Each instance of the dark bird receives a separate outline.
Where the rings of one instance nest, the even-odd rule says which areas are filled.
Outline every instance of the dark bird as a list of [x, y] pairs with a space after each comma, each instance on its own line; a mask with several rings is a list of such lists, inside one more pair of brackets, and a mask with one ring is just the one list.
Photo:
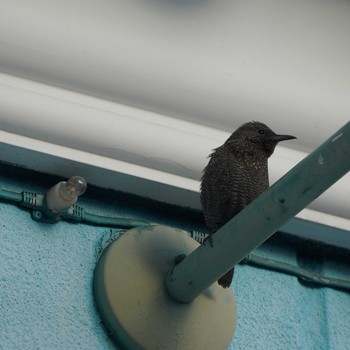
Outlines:
[[[204, 169], [201, 181], [201, 202], [204, 214], [206, 224], [210, 231], [208, 239], [212, 246], [212, 235], [252, 201], [269, 187], [268, 172], [268, 159], [272, 154], [278, 142], [297, 138], [290, 135], [277, 135], [268, 127], [264, 124], [259, 122], [248, 122], [239, 127], [226, 141], [223, 145], [213, 150], [208, 164]], [[225, 288], [229, 287], [232, 282], [234, 267], [218, 280], [218, 283]]]

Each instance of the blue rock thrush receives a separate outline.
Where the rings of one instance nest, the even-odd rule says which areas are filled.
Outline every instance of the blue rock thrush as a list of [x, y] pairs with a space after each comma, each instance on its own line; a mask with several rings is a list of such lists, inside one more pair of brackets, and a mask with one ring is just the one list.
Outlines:
[[[296, 138], [290, 135], [277, 135], [268, 127], [264, 124], [259, 122], [248, 122], [239, 127], [227, 140], [223, 145], [213, 150], [210, 156], [210, 160], [208, 164], [204, 169], [201, 181], [201, 202], [207, 227], [210, 229], [209, 241], [212, 246], [212, 235], [252, 201], [269, 187], [268, 172], [268, 159], [272, 154], [278, 142]], [[218, 280], [218, 283], [225, 288], [229, 287], [232, 282], [234, 267]]]

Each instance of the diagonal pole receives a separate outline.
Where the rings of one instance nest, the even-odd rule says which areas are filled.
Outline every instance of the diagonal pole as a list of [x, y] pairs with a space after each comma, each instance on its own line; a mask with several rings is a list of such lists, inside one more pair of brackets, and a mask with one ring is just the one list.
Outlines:
[[278, 228], [304, 208], [336, 182], [350, 170], [350, 121], [348, 123], [299, 163], [284, 176], [213, 235], [213, 248], [208, 244], [200, 246], [171, 270], [166, 277], [166, 289], [173, 299], [182, 303], [188, 303], [192, 301], [247, 255], [272, 235]]

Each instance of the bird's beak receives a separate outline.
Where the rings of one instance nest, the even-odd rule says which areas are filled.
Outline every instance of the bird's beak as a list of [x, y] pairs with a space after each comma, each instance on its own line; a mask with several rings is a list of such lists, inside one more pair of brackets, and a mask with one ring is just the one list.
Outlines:
[[275, 141], [278, 142], [287, 140], [296, 139], [296, 137], [291, 135], [276, 135], [274, 138]]

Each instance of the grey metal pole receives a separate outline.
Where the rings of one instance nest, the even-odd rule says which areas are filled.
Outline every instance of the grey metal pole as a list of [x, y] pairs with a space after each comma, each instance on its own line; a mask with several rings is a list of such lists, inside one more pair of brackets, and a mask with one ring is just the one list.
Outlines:
[[348, 123], [299, 163], [282, 178], [231, 220], [213, 235], [213, 248], [208, 244], [202, 245], [177, 265], [168, 274], [165, 282], [168, 293], [177, 301], [183, 303], [188, 303], [192, 301], [253, 250], [267, 239], [283, 224], [295, 215], [325, 191], [350, 170], [350, 121]]

